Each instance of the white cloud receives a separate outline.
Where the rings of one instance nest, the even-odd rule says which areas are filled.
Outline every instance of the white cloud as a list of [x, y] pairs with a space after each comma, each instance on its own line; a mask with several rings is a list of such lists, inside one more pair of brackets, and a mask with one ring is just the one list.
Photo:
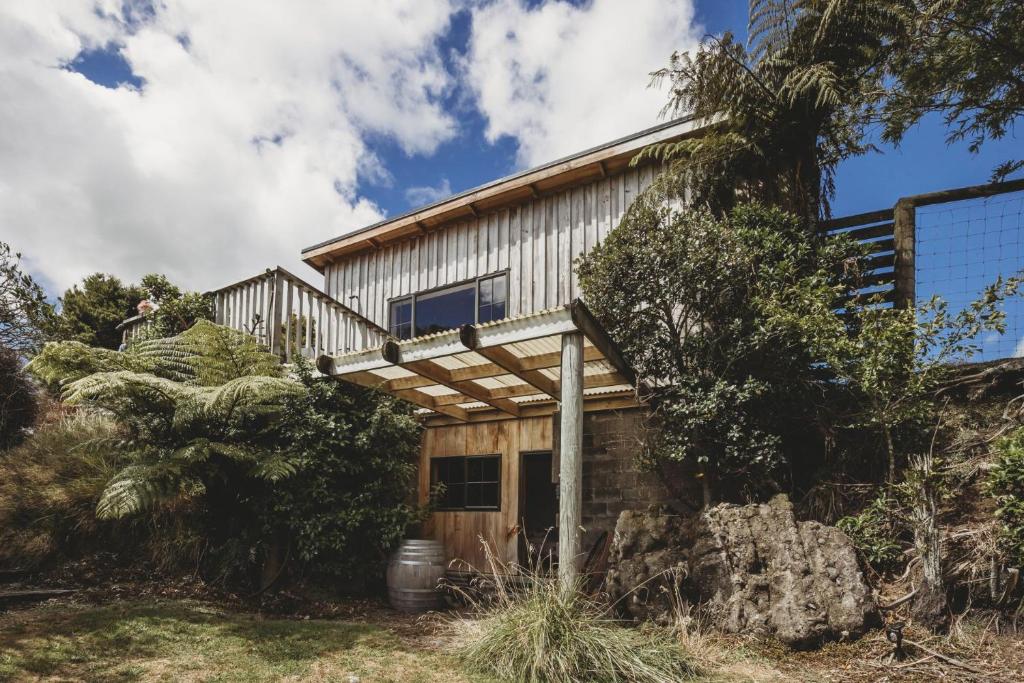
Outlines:
[[520, 0], [500, 0], [474, 9], [471, 49], [464, 63], [465, 74], [488, 121], [487, 135], [491, 142], [506, 134], [518, 139], [520, 164], [534, 165], [605, 142], [657, 123], [657, 116], [666, 99], [665, 92], [647, 88], [650, 72], [664, 66], [673, 50], [690, 50], [697, 46], [701, 33], [693, 24], [693, 0], [596, 0], [577, 7], [566, 2], [549, 0], [531, 9]]
[[438, 186], [422, 186], [410, 187], [405, 190], [405, 197], [408, 203], [412, 206], [417, 207], [431, 204], [452, 195], [452, 191], [449, 180], [444, 177]]
[[[383, 1], [374, 3], [168, 0], [140, 23], [126, 20], [120, 1], [7, 0], [0, 8], [0, 209], [0, 238], [23, 252], [32, 269], [61, 290], [96, 269], [131, 279], [156, 270], [192, 288], [214, 288], [276, 263], [295, 267], [301, 248], [379, 219], [381, 209], [356, 194], [359, 178], [381, 181], [389, 175], [363, 142], [368, 133], [392, 137], [408, 153], [428, 154], [455, 133], [455, 123], [437, 101], [452, 85], [434, 41], [447, 30], [451, 8], [447, 2]], [[106, 88], [61, 67], [83, 50], [115, 43], [145, 86]]]

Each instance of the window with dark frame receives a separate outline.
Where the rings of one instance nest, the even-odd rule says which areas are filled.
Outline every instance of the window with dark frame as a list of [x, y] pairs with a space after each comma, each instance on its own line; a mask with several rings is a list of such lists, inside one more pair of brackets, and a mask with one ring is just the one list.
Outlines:
[[465, 324], [489, 322], [505, 318], [508, 313], [508, 273], [499, 273], [439, 289], [411, 295], [391, 300], [389, 306], [389, 332], [398, 339], [406, 339], [458, 328]]
[[436, 457], [431, 459], [431, 485], [444, 484], [445, 490], [438, 503], [440, 510], [500, 510], [501, 455], [488, 455], [486, 456], [470, 456]]
[[406, 339], [412, 337], [412, 296], [401, 300], [397, 300], [391, 303], [390, 312], [390, 319], [389, 330], [392, 335], [400, 339]]
[[482, 323], [506, 318], [507, 302], [507, 276], [503, 274], [497, 276], [479, 280], [478, 287], [479, 288], [477, 322]]

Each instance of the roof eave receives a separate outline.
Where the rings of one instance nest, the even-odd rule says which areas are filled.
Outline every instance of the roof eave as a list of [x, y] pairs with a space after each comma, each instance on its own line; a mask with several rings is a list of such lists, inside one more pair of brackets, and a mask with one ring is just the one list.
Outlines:
[[691, 116], [671, 121], [549, 163], [479, 186], [437, 202], [303, 249], [302, 258], [307, 264], [321, 272], [326, 264], [339, 256], [377, 248], [386, 243], [424, 233], [458, 220], [466, 220], [510, 206], [621, 170], [628, 165], [635, 155], [649, 145], [679, 139], [696, 133], [714, 122], [703, 121]]

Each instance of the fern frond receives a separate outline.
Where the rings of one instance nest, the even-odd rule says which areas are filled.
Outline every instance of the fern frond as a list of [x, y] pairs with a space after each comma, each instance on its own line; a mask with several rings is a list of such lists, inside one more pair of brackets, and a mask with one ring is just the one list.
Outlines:
[[142, 465], [130, 465], [113, 477], [102, 493], [96, 507], [96, 516], [100, 519], [120, 519], [138, 514], [154, 507], [161, 501], [172, 497], [176, 491], [175, 480], [165, 465], [159, 464], [154, 466]]
[[276, 482], [292, 476], [296, 473], [297, 469], [294, 463], [291, 459], [281, 455], [273, 455], [259, 462], [253, 469], [252, 473], [257, 478], [272, 482]]
[[91, 347], [78, 341], [64, 341], [62, 342], [48, 342], [41, 351], [26, 365], [26, 369], [48, 386], [56, 388], [95, 373], [122, 371], [147, 372], [153, 368], [147, 360], [132, 353], [125, 353], [103, 348]]
[[202, 400], [204, 409], [210, 417], [227, 422], [233, 421], [240, 414], [251, 414], [263, 412], [267, 409], [278, 409], [289, 398], [302, 395], [305, 391], [301, 384], [293, 380], [283, 378], [262, 376], [250, 376], [234, 379], [218, 387], [206, 389]]
[[174, 405], [178, 402], [192, 397], [194, 393], [189, 387], [151, 374], [126, 371], [96, 373], [70, 383], [65, 388], [62, 400], [71, 405], [89, 404], [115, 412], [126, 401], [135, 401], [146, 405], [173, 410]]

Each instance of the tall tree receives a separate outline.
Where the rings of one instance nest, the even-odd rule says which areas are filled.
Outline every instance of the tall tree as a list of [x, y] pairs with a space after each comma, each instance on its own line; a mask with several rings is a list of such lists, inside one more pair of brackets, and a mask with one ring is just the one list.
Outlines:
[[[948, 129], [947, 142], [968, 141], [970, 150], [976, 153], [986, 141], [1002, 139], [1024, 115], [1024, 0], [911, 0], [904, 8], [908, 18], [906, 36], [892, 53], [888, 70], [893, 82], [880, 108], [885, 128], [883, 138], [891, 142], [899, 142], [909, 128], [930, 112], [941, 112]], [[1024, 159], [1010, 158], [994, 170], [993, 179], [1001, 179], [1024, 166]]]
[[8, 244], [0, 242], [0, 347], [5, 348], [21, 356], [27, 355], [38, 349], [53, 321], [54, 315], [53, 307], [47, 301], [43, 289], [21, 266], [21, 254], [13, 252]]
[[693, 201], [721, 214], [740, 199], [755, 200], [785, 209], [811, 222], [828, 213], [828, 202], [834, 191], [834, 172], [840, 161], [872, 149], [864, 140], [865, 113], [882, 89], [883, 68], [904, 22], [897, 3], [871, 0], [751, 0], [748, 46], [737, 43], [731, 34], [704, 39], [694, 55], [673, 53], [669, 65], [653, 74], [654, 83], [670, 82], [670, 98], [664, 113], [674, 115], [691, 114], [710, 122], [713, 127], [701, 137], [652, 146], [642, 155], [666, 162], [680, 185], [686, 185]]
[[120, 334], [116, 328], [123, 320], [136, 314], [138, 302], [146, 295], [142, 289], [134, 285], [127, 285], [113, 275], [96, 273], [86, 277], [80, 286], [76, 285], [66, 291], [61, 299], [62, 309], [54, 336], [59, 339], [79, 341], [88, 345], [116, 349], [120, 343]]

